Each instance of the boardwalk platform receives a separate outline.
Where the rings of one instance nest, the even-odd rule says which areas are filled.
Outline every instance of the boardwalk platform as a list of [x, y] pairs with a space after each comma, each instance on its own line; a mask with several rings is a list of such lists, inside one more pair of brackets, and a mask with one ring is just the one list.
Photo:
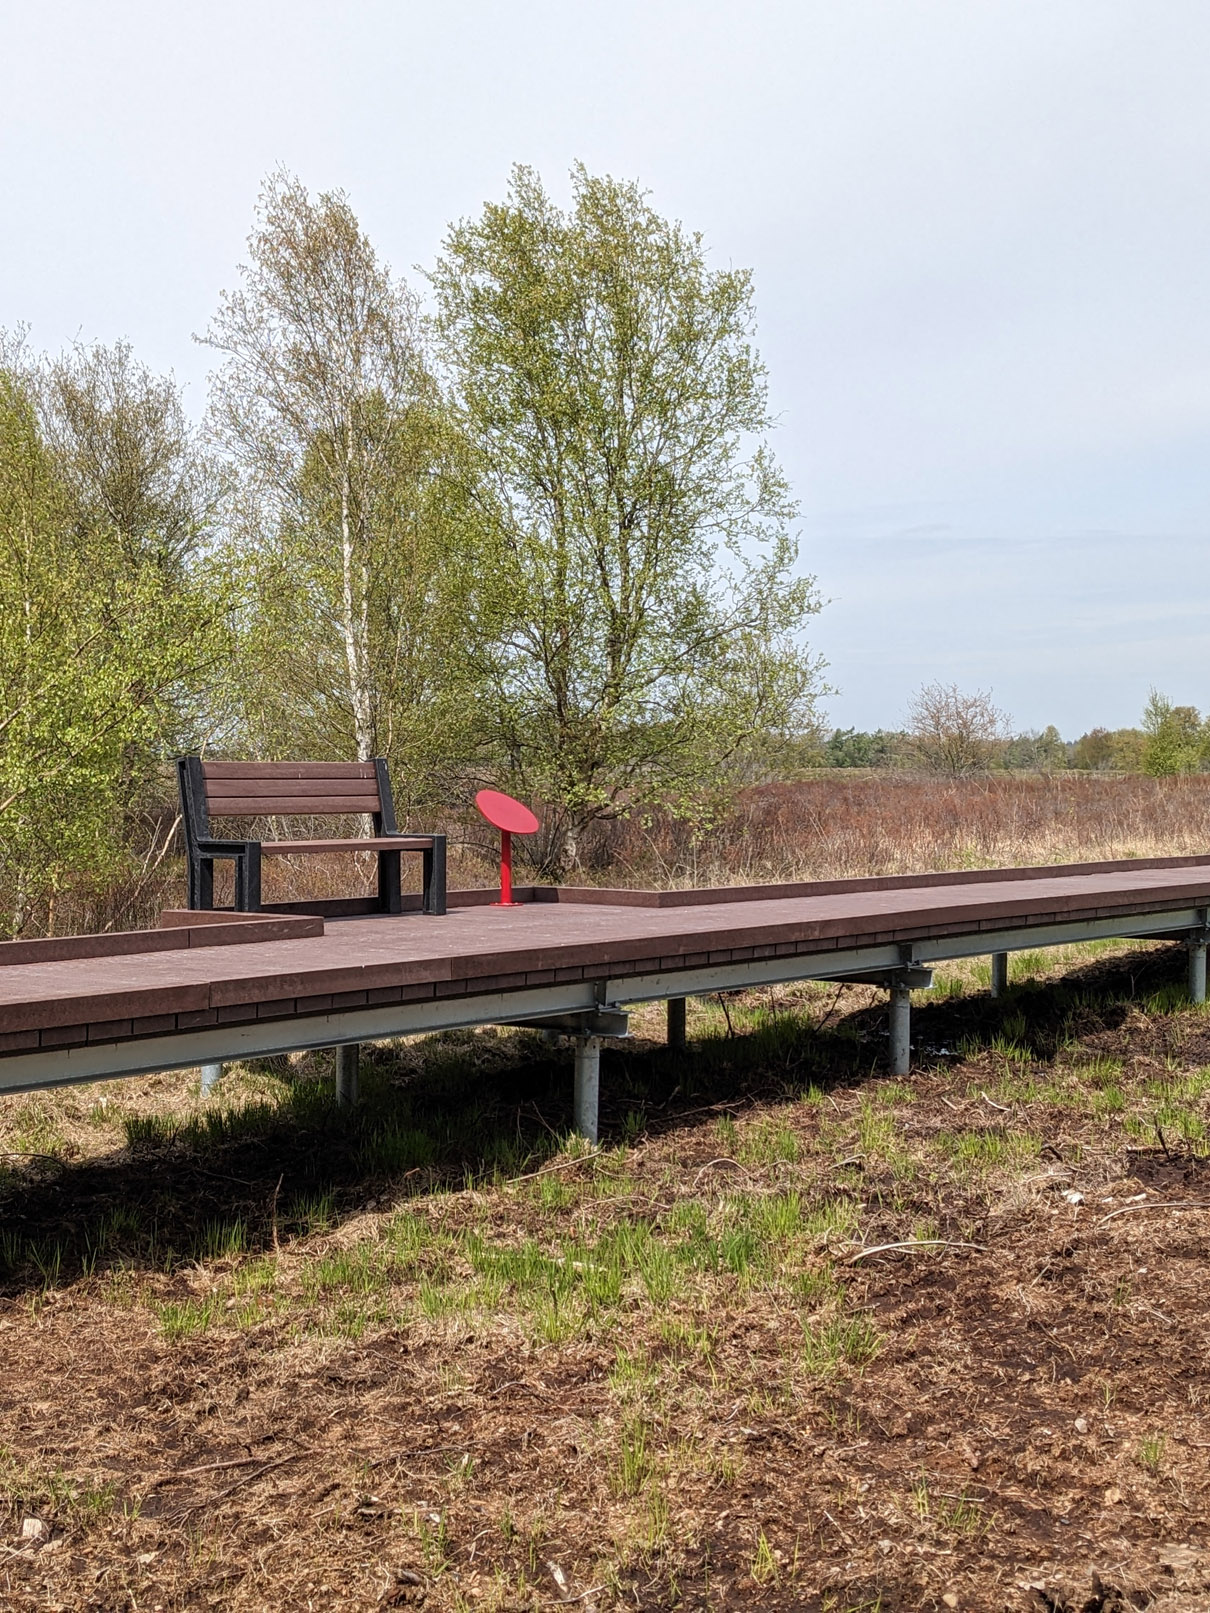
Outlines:
[[909, 991], [928, 985], [930, 965], [943, 959], [1121, 936], [1169, 937], [1189, 947], [1191, 991], [1204, 997], [1210, 862], [1204, 857], [673, 892], [537, 888], [516, 891], [519, 907], [493, 908], [489, 892], [453, 892], [447, 916], [316, 917], [281, 911], [253, 915], [168, 913], [157, 931], [0, 944], [0, 1092], [125, 1075], [319, 1046], [346, 1045], [467, 1025], [533, 1022], [577, 1037], [577, 1118], [584, 1132], [596, 1133], [596, 1049], [600, 1035], [624, 1034], [627, 1004], [803, 979], [860, 979], [884, 985], [891, 992], [891, 1067], [907, 1069]]

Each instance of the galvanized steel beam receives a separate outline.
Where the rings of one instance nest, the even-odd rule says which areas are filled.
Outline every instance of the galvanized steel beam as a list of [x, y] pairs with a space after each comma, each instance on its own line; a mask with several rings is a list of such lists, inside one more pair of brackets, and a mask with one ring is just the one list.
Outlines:
[[889, 979], [907, 966], [921, 968], [946, 959], [1124, 937], [1186, 939], [1194, 932], [1205, 933], [1206, 909], [1188, 909], [978, 931], [967, 935], [925, 937], [908, 944], [877, 945], [728, 962], [692, 969], [668, 970], [628, 979], [587, 981], [354, 1010], [173, 1033], [143, 1039], [17, 1054], [0, 1058], [0, 1092], [223, 1063], [305, 1049], [375, 1041], [483, 1024], [535, 1022], [588, 1024], [579, 1017], [619, 1009], [629, 1004], [811, 979]]

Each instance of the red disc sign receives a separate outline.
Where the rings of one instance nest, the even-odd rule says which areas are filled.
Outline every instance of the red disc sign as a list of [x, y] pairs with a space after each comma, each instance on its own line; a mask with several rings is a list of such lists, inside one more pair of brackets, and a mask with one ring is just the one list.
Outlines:
[[539, 823], [535, 815], [523, 804], [503, 793], [488, 789], [478, 791], [474, 802], [486, 820], [495, 827], [512, 833], [530, 834], [539, 830]]

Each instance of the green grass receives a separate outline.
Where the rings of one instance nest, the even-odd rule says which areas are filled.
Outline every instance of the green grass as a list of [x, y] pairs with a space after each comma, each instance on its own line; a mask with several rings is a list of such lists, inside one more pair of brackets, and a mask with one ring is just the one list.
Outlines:
[[18, 1516], [24, 1514], [54, 1518], [85, 1526], [95, 1523], [114, 1511], [118, 1505], [118, 1488], [116, 1482], [74, 1478], [59, 1468], [51, 1468], [34, 1463], [20, 1463], [8, 1448], [0, 1446], [0, 1495]]
[[1141, 1465], [1154, 1474], [1158, 1474], [1162, 1467], [1166, 1456], [1168, 1442], [1166, 1434], [1160, 1431], [1152, 1431], [1141, 1441], [1138, 1450], [1138, 1459]]
[[622, 1497], [634, 1497], [645, 1487], [656, 1469], [651, 1448], [652, 1431], [648, 1422], [639, 1417], [625, 1419], [620, 1435], [617, 1463], [613, 1479], [615, 1492]]
[[940, 1130], [934, 1137], [934, 1144], [959, 1172], [985, 1174], [994, 1169], [1020, 1170], [1033, 1165], [1039, 1156], [1041, 1144], [1037, 1137], [999, 1127], [977, 1128], [954, 1132]]
[[847, 1315], [837, 1312], [825, 1316], [804, 1321], [801, 1357], [808, 1372], [815, 1377], [831, 1377], [844, 1363], [860, 1369], [874, 1358], [881, 1344], [881, 1337], [873, 1321], [864, 1314]]
[[799, 1136], [788, 1126], [769, 1118], [746, 1128], [739, 1142], [738, 1158], [743, 1164], [763, 1166], [779, 1162], [794, 1163], [799, 1160], [801, 1150]]
[[153, 1310], [158, 1319], [161, 1336], [169, 1343], [176, 1343], [206, 1331], [214, 1322], [219, 1314], [220, 1304], [219, 1296], [215, 1294], [200, 1298], [190, 1298], [179, 1301], [171, 1301], [153, 1305]]

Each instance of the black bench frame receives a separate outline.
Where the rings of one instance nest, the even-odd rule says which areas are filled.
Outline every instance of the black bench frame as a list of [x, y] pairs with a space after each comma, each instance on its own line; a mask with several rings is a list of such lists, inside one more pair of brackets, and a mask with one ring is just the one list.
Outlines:
[[[220, 858], [234, 861], [234, 910], [242, 912], [261, 912], [261, 878], [262, 848], [273, 846], [273, 842], [217, 838], [212, 834], [204, 764], [198, 755], [178, 757], [177, 765], [188, 870], [188, 907], [192, 910], [214, 910], [214, 863]], [[401, 858], [403, 851], [419, 851], [422, 856], [422, 913], [442, 916], [446, 911], [446, 835], [416, 835], [398, 830], [386, 759], [372, 759], [377, 785], [377, 809], [372, 811], [373, 837], [365, 847], [377, 851], [377, 911], [389, 914], [402, 913]], [[408, 842], [397, 849], [373, 845], [375, 840], [394, 838]], [[305, 842], [289, 842], [296, 852], [304, 855], [308, 848]], [[282, 796], [289, 795], [289, 780], [282, 779]], [[341, 842], [342, 849], [357, 849], [353, 841]], [[330, 843], [316, 842], [313, 849], [319, 853]]]

